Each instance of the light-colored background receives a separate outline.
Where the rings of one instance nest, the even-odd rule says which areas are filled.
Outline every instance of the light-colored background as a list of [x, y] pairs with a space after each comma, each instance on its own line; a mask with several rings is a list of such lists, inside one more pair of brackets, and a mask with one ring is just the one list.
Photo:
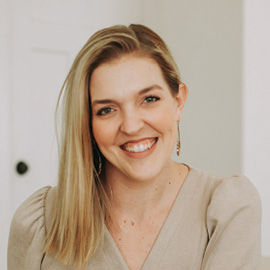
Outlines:
[[[100, 28], [116, 24], [142, 23], [151, 27], [163, 37], [171, 49], [179, 66], [182, 78], [189, 88], [189, 97], [181, 125], [182, 147], [181, 160], [189, 165], [223, 175], [229, 175], [235, 173], [244, 173], [251, 179], [261, 195], [263, 207], [262, 241], [263, 269], [270, 269], [270, 215], [269, 210], [270, 196], [270, 120], [270, 86], [269, 82], [270, 60], [270, 2], [266, 0], [207, 0], [203, 1], [191, 0], [102, 0], [98, 1], [86, 0], [0, 0], [0, 184], [0, 210], [1, 214], [0, 247], [0, 269], [6, 269], [6, 247], [10, 222], [15, 209], [27, 196], [40, 187], [48, 184], [55, 185], [57, 168], [53, 118], [55, 103], [61, 85], [76, 54], [91, 34]], [[25, 160], [30, 166], [29, 172], [23, 176], [16, 175], [15, 166], [19, 160]]]

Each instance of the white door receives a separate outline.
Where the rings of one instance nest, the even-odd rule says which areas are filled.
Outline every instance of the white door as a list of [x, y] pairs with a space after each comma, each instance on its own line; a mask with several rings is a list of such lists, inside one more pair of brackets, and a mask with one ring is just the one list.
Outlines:
[[[86, 40], [89, 30], [80, 26], [74, 27], [69, 27], [66, 23], [65, 18], [61, 12], [57, 10], [61, 15], [56, 22], [51, 12], [56, 12], [56, 6], [51, 3], [47, 6], [36, 5], [34, 1], [25, 6], [25, 1], [14, 0], [13, 3], [12, 60], [11, 61], [12, 65], [11, 124], [11, 154], [12, 152], [11, 160], [13, 167], [11, 181], [12, 211], [14, 211], [23, 200], [36, 190], [46, 185], [55, 185], [56, 181], [57, 163], [57, 149], [54, 124], [54, 112], [58, 95], [66, 75], [73, 59], [74, 53]], [[18, 162], [23, 162], [29, 169], [23, 174], [19, 174], [16, 169]]]

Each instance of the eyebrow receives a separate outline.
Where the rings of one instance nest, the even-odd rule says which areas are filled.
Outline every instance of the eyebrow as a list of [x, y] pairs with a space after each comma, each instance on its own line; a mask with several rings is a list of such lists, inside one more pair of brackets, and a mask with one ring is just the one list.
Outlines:
[[[146, 93], [153, 90], [154, 89], [164, 90], [163, 89], [161, 86], [157, 85], [153, 85], [148, 87], [147, 87], [140, 90], [137, 95], [147, 94]], [[92, 106], [98, 104], [105, 104], [117, 102], [115, 100], [111, 99], [101, 99], [99, 100], [95, 100], [92, 102]]]

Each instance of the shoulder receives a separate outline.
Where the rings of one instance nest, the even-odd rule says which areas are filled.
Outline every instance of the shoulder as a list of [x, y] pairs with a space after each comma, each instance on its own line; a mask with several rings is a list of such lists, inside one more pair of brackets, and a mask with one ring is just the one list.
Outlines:
[[[47, 186], [37, 191], [24, 201], [16, 211], [13, 217], [10, 228], [9, 240], [8, 247], [8, 262], [10, 269], [14, 269], [11, 266], [16, 264], [23, 265], [27, 265], [30, 254], [39, 260], [42, 256], [43, 251], [43, 247], [45, 240], [46, 236], [45, 213], [46, 204], [50, 204], [47, 201], [47, 197], [51, 196], [55, 188], [49, 187], [51, 186]], [[32, 264], [35, 260], [31, 260]]]
[[261, 225], [261, 203], [259, 195], [255, 187], [248, 178], [242, 175], [233, 175], [229, 177], [218, 176], [197, 170], [197, 182], [204, 191], [203, 194], [208, 194], [204, 196], [205, 208], [205, 214], [204, 219], [209, 240], [206, 249], [202, 269], [229, 269], [257, 269], [260, 261]]
[[204, 206], [206, 217], [208, 221], [223, 222], [230, 219], [234, 214], [245, 214], [255, 220], [260, 220], [261, 214], [261, 202], [260, 197], [255, 187], [249, 179], [245, 176], [236, 174], [228, 177], [220, 176], [197, 169], [191, 168], [190, 173], [191, 187], [190, 192], [195, 193], [200, 204]]
[[233, 205], [252, 204], [255, 206], [260, 207], [260, 198], [257, 190], [250, 180], [246, 176], [238, 174], [235, 174], [231, 176], [221, 176], [200, 170], [192, 168], [190, 172], [194, 181], [194, 185], [200, 189], [203, 193], [207, 195], [209, 201], [209, 205], [214, 202], [216, 204], [220, 204], [220, 206], [230, 205], [233, 204]]
[[240, 175], [233, 175], [229, 177], [216, 176], [209, 173], [203, 172], [204, 178], [204, 186], [207, 186], [208, 193], [206, 217], [208, 231], [210, 238], [213, 233], [228, 227], [234, 227], [236, 231], [241, 230], [245, 231], [249, 226], [253, 232], [259, 238], [261, 219], [261, 202], [260, 197], [256, 188], [246, 176]]
[[41, 223], [44, 223], [45, 205], [46, 197], [51, 188], [50, 186], [47, 186], [40, 189], [34, 193], [22, 203], [16, 211], [13, 217], [11, 225], [12, 229], [19, 230], [25, 230], [29, 227], [31, 226], [32, 230], [34, 225], [36, 225], [36, 226]]
[[232, 212], [233, 210], [237, 210], [245, 208], [256, 210], [256, 212], [260, 210], [261, 204], [260, 197], [257, 190], [248, 178], [243, 175], [233, 175], [229, 177], [213, 177], [215, 183], [214, 187], [212, 191], [211, 201], [209, 206], [211, 206], [212, 211], [221, 210], [225, 213]]
[[13, 217], [12, 222], [12, 226], [16, 228], [24, 228], [33, 223], [33, 221], [38, 222], [40, 218], [44, 215], [44, 209], [45, 199], [48, 192], [51, 188], [50, 186], [47, 186], [42, 188], [34, 193], [22, 203], [16, 211]]

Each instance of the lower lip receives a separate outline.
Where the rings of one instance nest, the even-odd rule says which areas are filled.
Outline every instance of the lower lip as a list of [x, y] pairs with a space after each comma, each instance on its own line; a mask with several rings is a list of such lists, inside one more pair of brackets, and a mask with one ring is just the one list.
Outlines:
[[140, 159], [145, 158], [151, 155], [155, 149], [158, 141], [158, 138], [157, 140], [153, 146], [149, 149], [146, 150], [142, 152], [129, 152], [123, 149], [121, 149], [125, 154], [126, 155], [131, 158], [136, 159]]

